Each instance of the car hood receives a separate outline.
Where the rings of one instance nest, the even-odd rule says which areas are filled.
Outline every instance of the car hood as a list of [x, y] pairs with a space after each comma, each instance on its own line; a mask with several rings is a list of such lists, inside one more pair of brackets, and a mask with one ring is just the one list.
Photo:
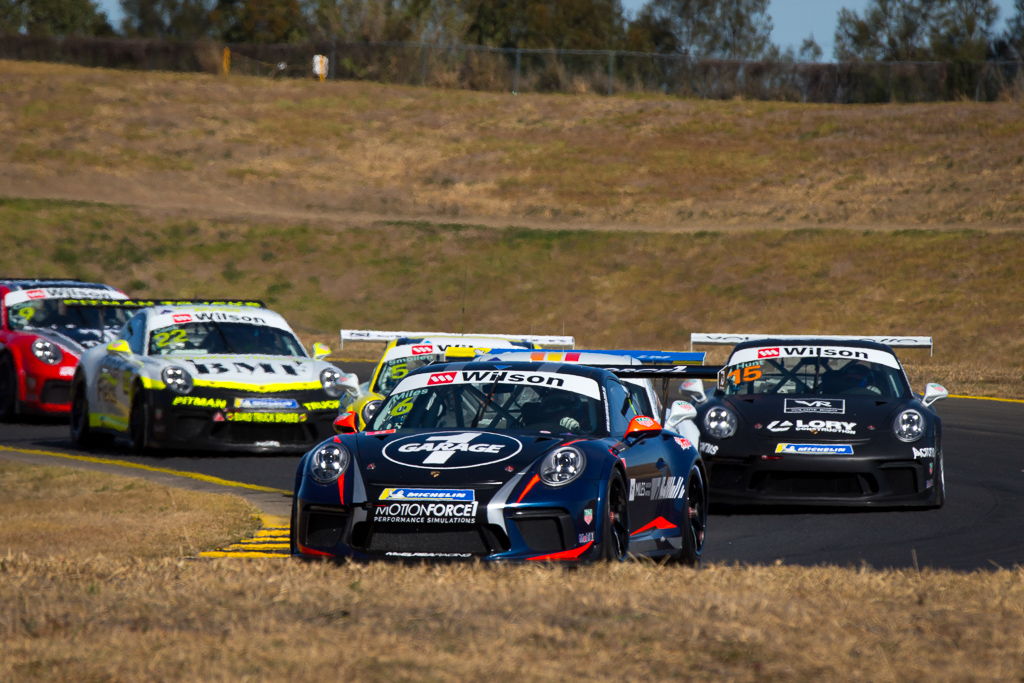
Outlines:
[[891, 431], [892, 421], [899, 410], [908, 406], [906, 400], [856, 396], [832, 397], [792, 397], [773, 395], [733, 396], [725, 399], [725, 403], [734, 409], [756, 433], [780, 438], [847, 439], [868, 439], [882, 432]]
[[356, 455], [363, 479], [369, 485], [392, 485], [441, 487], [499, 485], [531, 465], [537, 459], [557, 446], [578, 439], [543, 435], [519, 434], [478, 430], [438, 430], [440, 431], [362, 432], [355, 436]]
[[315, 383], [319, 386], [319, 373], [330, 364], [307, 357], [260, 355], [209, 354], [176, 354], [167, 356], [150, 357], [150, 361], [161, 368], [172, 365], [184, 367], [198, 384], [222, 384], [264, 386], [271, 384], [296, 384]]

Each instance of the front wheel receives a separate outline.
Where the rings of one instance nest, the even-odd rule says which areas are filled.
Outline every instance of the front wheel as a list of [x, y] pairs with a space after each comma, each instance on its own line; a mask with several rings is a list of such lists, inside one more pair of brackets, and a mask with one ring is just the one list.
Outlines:
[[940, 449], [935, 459], [935, 471], [933, 472], [934, 488], [934, 494], [932, 502], [928, 507], [932, 509], [938, 509], [944, 506], [945, 498], [944, 457]]
[[605, 506], [605, 514], [603, 515], [601, 540], [602, 544], [601, 555], [602, 559], [612, 561], [622, 560], [628, 552], [629, 533], [628, 520], [628, 501], [625, 484], [622, 475], [617, 469], [613, 469], [607, 484]]
[[10, 355], [5, 354], [0, 360], [0, 421], [10, 421], [17, 415], [17, 378], [13, 361]]
[[702, 472], [698, 466], [694, 465], [691, 470], [688, 479], [686, 488], [685, 509], [686, 516], [683, 529], [682, 547], [676, 559], [680, 563], [689, 566], [697, 566], [700, 562], [702, 557], [706, 531], [708, 514], [708, 504], [707, 493]]
[[150, 420], [150, 415], [145, 396], [141, 389], [136, 391], [132, 404], [129, 421], [129, 433], [131, 449], [136, 453], [142, 453], [149, 444]]
[[75, 389], [72, 400], [70, 422], [70, 436], [72, 444], [77, 448], [86, 450], [97, 446], [99, 441], [97, 434], [90, 426], [90, 411], [86, 396], [84, 383], [79, 383]]

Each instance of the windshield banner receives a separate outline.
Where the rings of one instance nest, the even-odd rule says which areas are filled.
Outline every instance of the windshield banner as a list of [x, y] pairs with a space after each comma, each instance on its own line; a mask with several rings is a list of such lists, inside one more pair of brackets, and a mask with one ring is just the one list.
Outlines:
[[128, 299], [128, 296], [118, 291], [109, 289], [78, 287], [45, 287], [39, 288], [13, 291], [6, 294], [3, 301], [6, 306], [11, 306], [28, 301], [48, 299], [90, 299], [121, 300]]
[[856, 360], [874, 363], [898, 369], [900, 366], [895, 356], [890, 353], [876, 349], [846, 346], [801, 345], [799, 346], [786, 346], [752, 347], [739, 350], [733, 353], [729, 360], [729, 366], [747, 362], [785, 358], [821, 358], [827, 360]]
[[212, 309], [206, 310], [175, 310], [158, 312], [150, 321], [150, 330], [156, 330], [178, 325], [200, 323], [237, 323], [266, 326], [291, 331], [291, 329], [282, 317], [275, 313], [264, 309], [254, 309], [250, 311], [229, 311]]
[[596, 400], [600, 400], [600, 387], [596, 380], [586, 377], [561, 373], [534, 371], [477, 370], [479, 371], [443, 371], [431, 373], [425, 372], [407, 377], [395, 388], [395, 394], [416, 389], [452, 384], [464, 384], [489, 385], [493, 383], [525, 385], [560, 389], [583, 395]]

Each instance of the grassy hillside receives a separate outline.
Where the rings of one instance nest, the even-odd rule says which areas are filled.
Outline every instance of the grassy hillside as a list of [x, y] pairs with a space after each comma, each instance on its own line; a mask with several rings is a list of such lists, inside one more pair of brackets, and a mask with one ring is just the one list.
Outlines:
[[409, 216], [479, 218], [672, 227], [883, 225], [1020, 226], [1024, 220], [1024, 119], [1019, 102], [850, 106], [737, 101], [690, 101], [658, 96], [624, 97], [501, 94], [344, 82], [109, 71], [66, 66], [0, 61], [0, 195], [57, 197], [186, 209], [193, 213], [304, 214], [329, 219], [353, 211]]
[[40, 200], [0, 200], [0, 241], [19, 246], [0, 253], [0, 272], [106, 280], [140, 296], [200, 296], [260, 297], [285, 314], [308, 341], [323, 340], [336, 348], [338, 327], [575, 334], [582, 346], [687, 348], [690, 331], [933, 335], [936, 353], [906, 351], [918, 391], [927, 380], [945, 381], [953, 392], [1024, 398], [1024, 341], [1019, 334], [1024, 315], [1024, 232], [912, 230], [891, 232], [813, 229], [792, 230], [698, 231], [683, 236], [663, 233], [504, 228], [397, 221], [350, 224], [340, 218], [330, 226], [288, 222], [256, 223], [225, 219], [155, 217], [128, 207]]

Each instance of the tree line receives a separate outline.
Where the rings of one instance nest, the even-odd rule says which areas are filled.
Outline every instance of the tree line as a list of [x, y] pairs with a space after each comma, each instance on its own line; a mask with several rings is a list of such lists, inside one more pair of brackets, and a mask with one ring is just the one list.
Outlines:
[[[95, 0], [0, 0], [0, 33], [40, 36], [116, 36], [185, 41], [205, 39], [229, 43], [299, 43], [322, 39], [349, 42], [414, 42], [441, 45], [468, 44], [502, 48], [627, 51], [689, 56], [698, 59], [822, 61], [824, 54], [811, 35], [796, 49], [782, 50], [770, 40], [773, 22], [768, 10], [769, 0], [649, 0], [633, 15], [626, 14], [620, 0], [119, 0], [125, 17], [114, 27]], [[872, 0], [862, 13], [843, 8], [836, 24], [834, 60], [841, 61], [981, 61], [989, 59], [1021, 60], [1024, 55], [1024, 0], [1016, 0], [1004, 32], [995, 32], [999, 11], [993, 0]]]

